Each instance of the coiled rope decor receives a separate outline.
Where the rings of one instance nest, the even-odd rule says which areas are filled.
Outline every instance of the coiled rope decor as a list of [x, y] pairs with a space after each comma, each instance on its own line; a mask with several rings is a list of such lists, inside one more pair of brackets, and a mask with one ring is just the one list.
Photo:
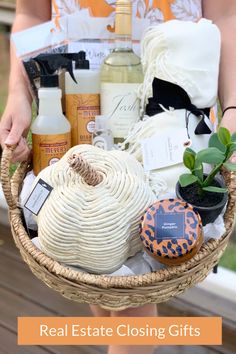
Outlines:
[[175, 266], [142, 275], [132, 276], [110, 276], [90, 274], [84, 273], [64, 266], [52, 259], [36, 248], [30, 239], [23, 225], [21, 214], [21, 210], [18, 205], [18, 198], [22, 182], [28, 167], [28, 162], [21, 163], [11, 179], [9, 176], [9, 167], [14, 147], [6, 147], [3, 152], [1, 163], [1, 180], [3, 189], [9, 208], [9, 215], [12, 232], [16, 246], [18, 247], [23, 258], [35, 275], [50, 287], [59, 292], [66, 298], [82, 303], [97, 304], [107, 309], [120, 310], [130, 307], [135, 307], [150, 303], [160, 303], [168, 300], [174, 296], [180, 294], [189, 288], [204, 280], [218, 262], [226, 247], [233, 228], [236, 194], [236, 180], [234, 172], [224, 176], [229, 189], [229, 199], [225, 216], [226, 233], [218, 240], [212, 239], [205, 243], [200, 250], [193, 258], [179, 266]]

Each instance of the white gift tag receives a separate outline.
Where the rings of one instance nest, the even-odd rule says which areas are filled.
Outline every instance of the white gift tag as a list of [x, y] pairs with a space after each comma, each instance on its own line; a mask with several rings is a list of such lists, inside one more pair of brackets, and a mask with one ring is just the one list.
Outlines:
[[53, 189], [51, 186], [41, 179], [39, 179], [39, 180], [31, 193], [28, 198], [24, 206], [27, 209], [34, 214], [37, 215]]
[[183, 155], [184, 151], [187, 147], [191, 146], [191, 141], [188, 137], [187, 133], [186, 128], [180, 128], [176, 130], [170, 131], [164, 135], [157, 134], [149, 138], [145, 139], [141, 141], [143, 160], [144, 170], [147, 171], [158, 169], [178, 164], [183, 161]]

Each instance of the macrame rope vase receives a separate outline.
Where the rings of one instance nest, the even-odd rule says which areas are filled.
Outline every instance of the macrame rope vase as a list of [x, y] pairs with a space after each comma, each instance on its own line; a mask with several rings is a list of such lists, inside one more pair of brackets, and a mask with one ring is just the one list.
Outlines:
[[4, 192], [10, 210], [9, 214], [12, 232], [16, 244], [20, 251], [23, 258], [35, 275], [50, 287], [59, 292], [66, 298], [82, 303], [96, 304], [111, 310], [121, 310], [130, 307], [137, 307], [149, 303], [159, 303], [164, 302], [192, 287], [205, 279], [219, 261], [227, 245], [231, 233], [233, 229], [234, 215], [236, 199], [236, 179], [234, 173], [224, 173], [226, 182], [229, 189], [229, 199], [225, 216], [226, 233], [218, 240], [212, 239], [205, 243], [200, 250], [193, 258], [179, 266], [174, 266], [154, 272], [135, 276], [112, 276], [90, 274], [84, 273], [62, 265], [46, 255], [33, 245], [23, 225], [17, 198], [28, 164], [28, 162], [21, 164], [16, 171], [11, 180], [9, 176], [9, 167], [14, 147], [5, 147], [2, 158], [1, 167], [1, 179]]

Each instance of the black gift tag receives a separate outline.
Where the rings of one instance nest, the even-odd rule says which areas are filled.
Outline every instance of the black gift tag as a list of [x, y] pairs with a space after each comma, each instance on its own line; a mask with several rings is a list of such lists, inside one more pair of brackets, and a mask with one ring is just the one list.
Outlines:
[[24, 206], [27, 209], [31, 212], [37, 216], [39, 212], [53, 189], [51, 186], [41, 179], [39, 179], [39, 180], [32, 191], [27, 200]]

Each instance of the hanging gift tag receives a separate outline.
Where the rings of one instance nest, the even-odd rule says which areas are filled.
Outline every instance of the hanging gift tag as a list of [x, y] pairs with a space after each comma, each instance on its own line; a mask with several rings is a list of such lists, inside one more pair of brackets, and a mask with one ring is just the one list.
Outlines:
[[186, 128], [180, 128], [172, 131], [168, 131], [165, 135], [156, 134], [150, 138], [145, 139], [141, 141], [143, 160], [144, 170], [147, 171], [158, 169], [178, 164], [183, 161], [183, 155], [184, 151], [187, 147], [191, 146], [191, 140], [188, 138]]
[[24, 206], [27, 209], [34, 214], [37, 215], [53, 189], [52, 187], [41, 179], [39, 179], [39, 180], [29, 196]]

